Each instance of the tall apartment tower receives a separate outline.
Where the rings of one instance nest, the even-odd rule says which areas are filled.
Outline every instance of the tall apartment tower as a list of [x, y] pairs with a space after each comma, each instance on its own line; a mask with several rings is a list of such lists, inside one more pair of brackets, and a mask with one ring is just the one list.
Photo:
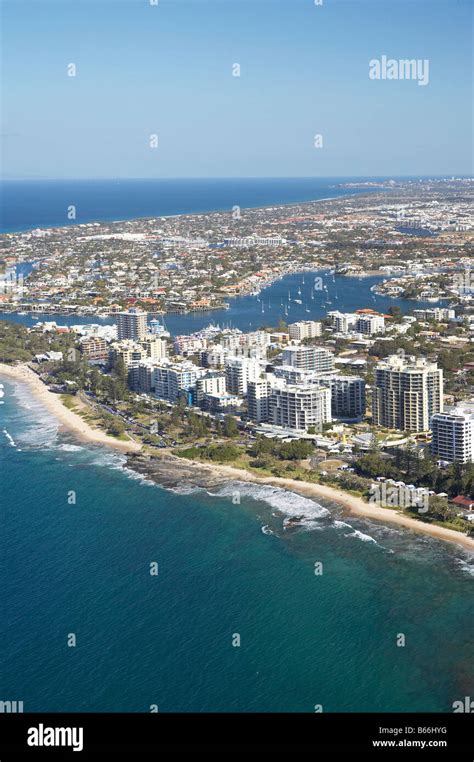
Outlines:
[[117, 332], [118, 340], [127, 339], [131, 339], [136, 341], [140, 341], [144, 339], [147, 332], [147, 313], [141, 310], [134, 308], [116, 314]]
[[393, 355], [376, 364], [372, 407], [373, 423], [387, 428], [418, 432], [429, 430], [431, 418], [434, 414], [443, 411], [443, 371], [437, 367], [436, 363], [430, 362], [425, 358], [418, 358]]
[[272, 374], [266, 373], [256, 380], [248, 382], [248, 413], [250, 420], [254, 421], [258, 423], [267, 422], [269, 418], [269, 402], [271, 393], [272, 381], [277, 383]]
[[290, 345], [282, 351], [282, 364], [297, 368], [319, 372], [331, 372], [334, 368], [334, 354], [324, 347], [313, 346]]
[[366, 407], [365, 381], [361, 378], [354, 376], [334, 376], [330, 378], [332, 417], [351, 418], [355, 419], [364, 417]]
[[281, 388], [272, 388], [269, 401], [268, 415], [269, 421], [274, 425], [296, 430], [306, 430], [311, 426], [319, 427], [323, 424], [331, 421], [331, 392], [329, 388], [312, 385], [289, 385]]
[[248, 386], [249, 381], [257, 380], [261, 372], [261, 365], [258, 360], [247, 358], [230, 358], [225, 364], [226, 381], [228, 391], [232, 394], [242, 396], [247, 394]]
[[474, 408], [460, 407], [448, 409], [444, 412], [435, 413], [431, 420], [432, 437], [431, 448], [433, 455], [448, 462], [465, 464], [474, 462]]

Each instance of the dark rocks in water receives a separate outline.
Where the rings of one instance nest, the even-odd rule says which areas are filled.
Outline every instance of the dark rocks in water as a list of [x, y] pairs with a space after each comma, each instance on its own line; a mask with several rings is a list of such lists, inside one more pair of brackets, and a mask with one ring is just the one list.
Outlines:
[[305, 521], [306, 517], [303, 515], [298, 515], [300, 516], [295, 516], [285, 519], [284, 523], [285, 527], [296, 525], [299, 525]]
[[222, 485], [222, 478], [197, 464], [184, 460], [164, 457], [156, 458], [138, 453], [127, 459], [127, 466], [164, 487], [175, 488], [184, 484], [202, 488], [208, 488]]

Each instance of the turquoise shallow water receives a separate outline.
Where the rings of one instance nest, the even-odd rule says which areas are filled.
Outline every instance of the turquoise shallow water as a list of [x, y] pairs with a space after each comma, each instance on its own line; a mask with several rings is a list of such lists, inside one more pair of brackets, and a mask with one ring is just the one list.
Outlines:
[[[473, 694], [471, 626], [473, 613], [472, 558], [454, 546], [343, 516], [332, 507], [267, 487], [227, 484], [212, 495], [204, 491], [171, 492], [147, 483], [124, 469], [122, 455], [83, 446], [58, 432], [38, 402], [32, 401], [26, 388], [4, 381], [5, 395], [0, 406], [1, 497], [2, 675], [2, 699], [24, 700], [25, 711], [148, 711], [151, 704], [158, 704], [160, 711], [312, 711], [316, 703], [328, 711], [449, 711], [453, 701]], [[284, 526], [291, 513], [308, 516], [303, 528]], [[67, 648], [68, 633], [76, 633], [77, 647]], [[158, 561], [159, 576], [150, 576], [149, 564]], [[77, 505], [67, 504], [69, 490], [76, 491]], [[241, 504], [234, 505], [230, 496], [240, 488]], [[323, 576], [314, 575], [314, 563], [323, 562]], [[405, 634], [406, 647], [396, 647], [397, 634]], [[241, 634], [240, 648], [231, 646], [234, 633]]]

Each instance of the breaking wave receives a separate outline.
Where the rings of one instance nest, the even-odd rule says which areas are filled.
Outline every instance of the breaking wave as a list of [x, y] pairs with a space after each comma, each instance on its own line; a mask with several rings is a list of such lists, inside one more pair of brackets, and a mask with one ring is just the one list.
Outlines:
[[4, 427], [3, 432], [11, 447], [12, 446], [14, 448], [18, 447], [17, 446], [13, 438], [7, 430]]
[[223, 497], [231, 497], [237, 492], [243, 497], [266, 503], [271, 507], [287, 517], [294, 517], [301, 516], [307, 519], [316, 520], [330, 515], [328, 510], [313, 500], [278, 487], [244, 482], [230, 482], [218, 490], [218, 492], [212, 494]]
[[354, 529], [354, 531], [346, 534], [343, 536], [348, 537], [355, 537], [359, 539], [364, 542], [372, 542], [376, 544], [378, 544], [376, 540], [372, 537], [360, 531], [361, 530]]
[[455, 561], [457, 566], [462, 572], [462, 573], [474, 578], [474, 555], [467, 552], [464, 556], [456, 559]]
[[23, 412], [17, 417], [18, 427], [15, 426], [15, 435], [19, 444], [26, 449], [42, 449], [52, 447], [56, 442], [59, 427], [57, 422], [45, 408], [42, 403], [32, 396], [27, 386], [15, 383], [13, 386], [13, 396]]

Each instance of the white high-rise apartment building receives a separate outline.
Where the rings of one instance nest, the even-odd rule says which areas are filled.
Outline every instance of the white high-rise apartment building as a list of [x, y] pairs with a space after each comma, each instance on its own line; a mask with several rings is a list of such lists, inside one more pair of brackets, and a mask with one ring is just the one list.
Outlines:
[[317, 321], [308, 320], [293, 323], [288, 326], [290, 339], [294, 341], [301, 341], [306, 338], [313, 338], [320, 337], [322, 332], [321, 322]]
[[371, 335], [383, 333], [385, 332], [385, 319], [383, 315], [376, 315], [370, 314], [368, 315], [359, 315], [355, 325], [355, 331], [364, 335]]
[[350, 333], [359, 333], [365, 335], [372, 335], [385, 332], [385, 319], [383, 315], [369, 313], [365, 314], [357, 313], [344, 313], [337, 311], [332, 311], [327, 313], [336, 332], [345, 334]]
[[220, 396], [225, 395], [227, 390], [226, 385], [226, 376], [224, 372], [208, 372], [206, 375], [196, 380], [196, 392], [195, 399], [197, 404], [200, 404], [204, 400], [206, 396]]
[[134, 308], [127, 311], [116, 313], [117, 333], [118, 340], [127, 339], [137, 340], [138, 341], [144, 339], [147, 332], [147, 313], [141, 310]]
[[446, 320], [455, 320], [456, 316], [455, 310], [451, 308], [444, 308], [434, 307], [436, 308], [420, 309], [413, 309], [413, 316], [418, 320], [435, 320], [440, 322]]
[[271, 391], [271, 382], [268, 373], [262, 378], [248, 383], [248, 413], [250, 420], [260, 423], [268, 421], [269, 400]]
[[225, 369], [227, 386], [228, 392], [239, 396], [243, 396], [247, 394], [248, 386], [249, 381], [254, 381], [258, 379], [262, 371], [262, 364], [258, 360], [247, 358], [232, 358], [225, 361]]
[[290, 345], [282, 351], [282, 364], [308, 370], [312, 370], [318, 372], [331, 372], [334, 368], [334, 354], [324, 347]]
[[144, 339], [140, 341], [140, 345], [145, 349], [147, 356], [153, 360], [159, 360], [167, 356], [167, 342], [163, 339], [153, 334], [147, 334]]
[[363, 379], [356, 376], [342, 376], [331, 376], [329, 381], [331, 393], [332, 416], [342, 418], [362, 418], [365, 413], [366, 405], [365, 382]]
[[356, 322], [357, 324], [358, 315], [354, 313], [343, 313], [338, 310], [327, 312], [327, 316], [331, 321], [331, 323], [336, 332], [341, 333], [348, 333], [355, 330]]
[[195, 365], [189, 361], [174, 363], [165, 359], [154, 365], [151, 380], [151, 388], [154, 390], [157, 397], [173, 402], [177, 400], [181, 393], [190, 393], [195, 386], [198, 379], [205, 375], [208, 371]]
[[112, 343], [110, 351], [110, 358], [112, 365], [116, 364], [118, 360], [122, 360], [128, 371], [128, 380], [129, 386], [133, 389], [137, 389], [139, 382], [139, 366], [140, 362], [146, 359], [147, 355], [146, 349], [142, 347], [139, 343], [128, 339]]
[[405, 357], [393, 355], [376, 364], [372, 411], [374, 424], [388, 428], [410, 431], [425, 431], [429, 429], [432, 416], [443, 410], [443, 372], [434, 362], [430, 362], [425, 358]]
[[258, 423], [269, 421], [269, 405], [271, 393], [273, 388], [286, 388], [287, 382], [284, 378], [278, 377], [273, 373], [268, 372], [264, 372], [255, 380], [249, 381], [248, 386], [247, 398], [248, 404], [248, 413], [250, 420], [254, 421]]
[[331, 421], [331, 392], [329, 388], [310, 385], [306, 386], [298, 385], [291, 385], [280, 388], [272, 387], [269, 402], [269, 408], [268, 421], [274, 425], [300, 431], [304, 431], [313, 426], [319, 428], [325, 423]]
[[440, 459], [458, 463], [474, 463], [474, 407], [466, 408], [460, 406], [436, 413], [432, 416], [431, 423], [432, 436], [431, 449], [432, 453]]

